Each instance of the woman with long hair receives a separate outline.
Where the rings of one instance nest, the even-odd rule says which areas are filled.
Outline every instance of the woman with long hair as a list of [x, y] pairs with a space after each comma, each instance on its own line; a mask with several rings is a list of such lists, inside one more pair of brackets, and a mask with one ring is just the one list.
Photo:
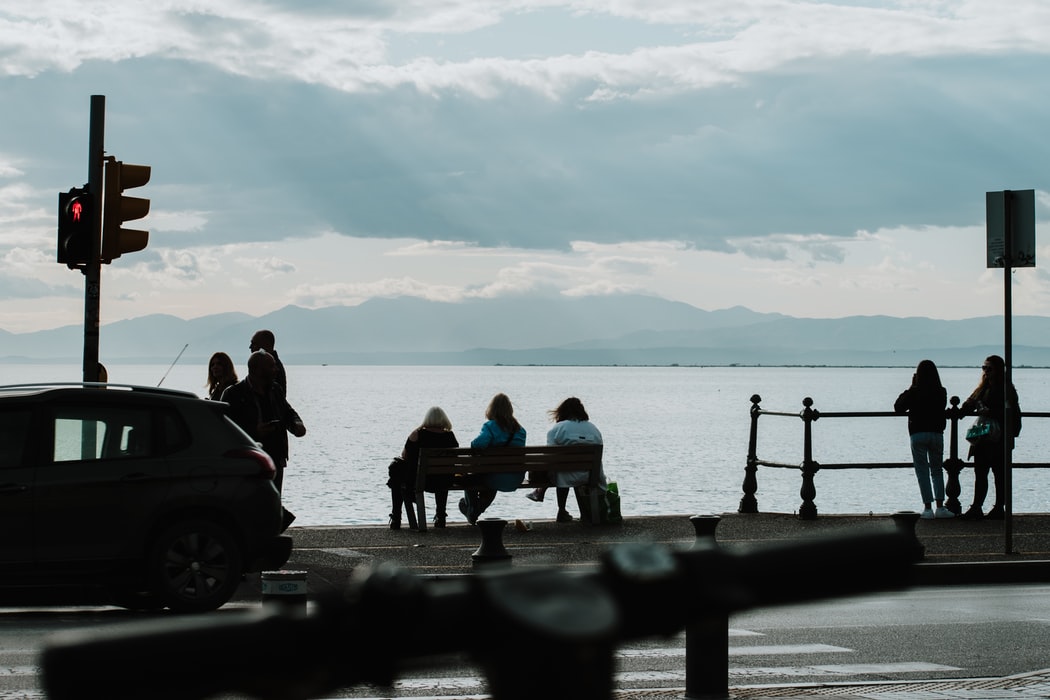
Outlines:
[[[561, 402], [557, 408], [548, 411], [548, 415], [555, 424], [547, 433], [547, 445], [590, 444], [602, 444], [602, 435], [596, 426], [590, 422], [588, 413], [578, 397], [570, 397]], [[570, 487], [586, 485], [589, 474], [585, 472], [560, 472], [553, 475], [558, 507], [556, 521], [560, 523], [572, 522], [574, 518], [567, 510], [567, 500]], [[547, 486], [532, 490], [527, 496], [532, 501], [543, 502]], [[601, 480], [604, 485], [605, 479], [603, 473]]]
[[216, 352], [211, 356], [208, 366], [208, 375], [206, 385], [208, 389], [208, 397], [212, 400], [220, 400], [223, 392], [226, 388], [238, 382], [238, 377], [232, 360], [226, 352]]
[[[913, 376], [911, 385], [899, 395], [894, 405], [895, 413], [907, 413], [911, 449], [914, 469], [919, 485], [924, 508], [920, 517], [926, 519], [955, 517], [953, 513], [944, 506], [943, 447], [943, 435], [946, 425], [945, 409], [947, 400], [947, 393], [941, 382], [936, 365], [931, 360], [925, 359], [919, 363]], [[931, 508], [935, 500], [936, 512]]]
[[[513, 407], [509, 398], [504, 393], [497, 393], [490, 402], [485, 413], [487, 420], [483, 425], [478, 436], [471, 441], [471, 447], [476, 448], [518, 446], [525, 446], [526, 432], [514, 416]], [[469, 523], [474, 524], [480, 516], [494, 500], [497, 491], [514, 491], [524, 481], [525, 471], [505, 474], [485, 474], [469, 480], [473, 482], [464, 491], [464, 496], [459, 502], [459, 509], [466, 516]]]
[[[998, 422], [999, 436], [988, 436], [971, 445], [968, 456], [974, 459], [974, 493], [973, 504], [962, 516], [967, 519], [1003, 519], [1005, 512], [1004, 451], [1006, 446], [1005, 441], [1009, 438], [1009, 448], [1013, 450], [1013, 443], [1021, 428], [1021, 414], [1016, 390], [1012, 383], [1007, 394], [1005, 383], [1005, 361], [998, 355], [987, 356], [982, 366], [982, 377], [977, 387], [960, 407], [963, 413], [983, 416]], [[988, 476], [989, 468], [993, 473], [995, 484], [995, 502], [993, 508], [985, 515], [981, 512], [988, 489]], [[1007, 400], [1009, 404], [1012, 434], [1007, 437], [1005, 421]]]

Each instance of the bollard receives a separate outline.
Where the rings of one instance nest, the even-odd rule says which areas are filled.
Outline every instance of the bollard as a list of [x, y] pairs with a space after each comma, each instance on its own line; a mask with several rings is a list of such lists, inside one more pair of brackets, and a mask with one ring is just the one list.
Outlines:
[[281, 570], [279, 571], [265, 571], [261, 573], [262, 599], [263, 606], [280, 606], [290, 608], [299, 608], [305, 610], [307, 602], [307, 571], [295, 571]]
[[916, 533], [916, 526], [920, 517], [919, 512], [909, 511], [900, 511], [890, 515], [893, 521], [898, 530], [911, 536], [914, 542], [914, 550], [913, 555], [915, 561], [922, 561], [925, 557], [925, 547], [920, 541]]
[[[685, 699], [690, 700], [728, 698], [729, 654], [729, 614], [713, 612], [700, 619], [689, 620], [685, 627]], [[692, 549], [700, 549], [717, 547], [715, 532], [721, 518], [715, 515], [694, 515], [689, 518], [697, 535]]]
[[715, 532], [717, 527], [720, 522], [720, 516], [708, 514], [710, 515], [695, 515], [688, 518], [694, 527], [695, 537], [694, 548], [702, 546], [712, 546], [717, 544], [715, 538]]
[[496, 518], [484, 518], [477, 521], [477, 527], [481, 530], [482, 542], [478, 549], [471, 555], [474, 567], [500, 565], [509, 565], [511, 557], [502, 543], [502, 533], [507, 524], [507, 520]]

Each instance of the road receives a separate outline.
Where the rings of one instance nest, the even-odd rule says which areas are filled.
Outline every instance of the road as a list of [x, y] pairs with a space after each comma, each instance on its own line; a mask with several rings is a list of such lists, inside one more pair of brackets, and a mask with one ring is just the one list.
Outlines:
[[[773, 609], [768, 608], [732, 616], [729, 626], [730, 686], [767, 684], [828, 683], [998, 677], [1041, 670], [1050, 665], [1050, 585], [925, 588]], [[48, 634], [63, 629], [86, 629], [144, 617], [113, 609], [55, 608], [45, 610], [0, 610], [0, 698], [44, 698], [37, 675], [37, 656]], [[623, 646], [617, 654], [617, 688], [680, 688], [685, 686], [685, 634]], [[478, 670], [465, 663], [451, 668], [419, 670], [405, 674], [392, 689], [361, 687], [330, 693], [327, 698], [402, 697], [459, 697], [486, 693]], [[232, 615], [236, 612], [223, 610], [216, 615]]]

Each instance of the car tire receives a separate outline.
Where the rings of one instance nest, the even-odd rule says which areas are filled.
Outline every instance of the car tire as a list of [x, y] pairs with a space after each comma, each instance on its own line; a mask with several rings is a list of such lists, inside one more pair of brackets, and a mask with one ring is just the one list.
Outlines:
[[153, 591], [171, 611], [182, 613], [204, 612], [219, 608], [231, 598], [239, 585], [243, 573], [241, 548], [236, 538], [226, 527], [205, 519], [192, 519], [178, 522], [164, 529], [154, 541], [149, 560], [149, 569]]

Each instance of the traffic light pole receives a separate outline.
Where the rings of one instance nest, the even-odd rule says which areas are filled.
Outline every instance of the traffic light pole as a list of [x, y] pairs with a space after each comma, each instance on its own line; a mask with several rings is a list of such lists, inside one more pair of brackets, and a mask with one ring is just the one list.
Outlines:
[[84, 346], [83, 355], [83, 382], [95, 382], [99, 380], [99, 345], [101, 266], [100, 256], [101, 238], [104, 143], [105, 113], [105, 95], [91, 95], [89, 143], [89, 171], [88, 188], [94, 203], [92, 210], [93, 221], [92, 252], [90, 259], [83, 269], [85, 277]]

